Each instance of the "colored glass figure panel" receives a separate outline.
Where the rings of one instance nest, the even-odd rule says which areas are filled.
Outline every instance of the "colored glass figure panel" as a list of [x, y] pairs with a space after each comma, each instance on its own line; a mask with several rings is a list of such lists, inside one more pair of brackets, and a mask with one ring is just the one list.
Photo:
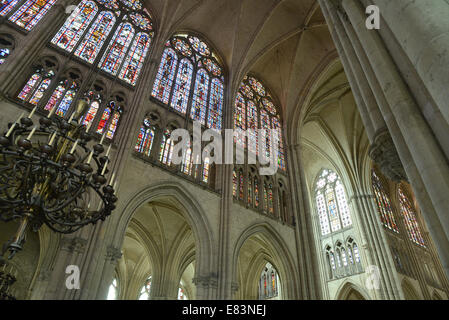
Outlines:
[[29, 101], [29, 103], [34, 104], [32, 105], [37, 105], [50, 85], [51, 81], [51, 79], [47, 78], [42, 81], [37, 89], [33, 94]]
[[210, 73], [211, 72], [214, 76], [218, 77], [221, 76], [222, 72], [221, 69], [216, 62], [209, 58], [206, 58], [202, 60], [204, 65]]
[[66, 89], [64, 84], [62, 81], [54, 91], [52, 95], [44, 108], [45, 110], [50, 111], [56, 106], [62, 97]]
[[4, 16], [8, 14], [16, 5], [18, 2], [18, 0], [0, 0], [0, 16]]
[[120, 0], [120, 2], [124, 4], [124, 5], [130, 9], [136, 10], [140, 10], [142, 7], [142, 3], [138, 0]]
[[207, 183], [209, 179], [210, 167], [210, 161], [208, 157], [206, 157], [204, 161], [203, 168], [203, 182]]
[[258, 208], [260, 203], [259, 185], [259, 181], [256, 177], [254, 180], [254, 204], [256, 208]]
[[199, 121], [201, 124], [205, 124], [205, 120], [207, 108], [207, 103], [209, 84], [210, 81], [207, 73], [204, 69], [200, 69], [197, 74], [195, 82], [194, 94], [190, 117], [195, 121]]
[[10, 50], [7, 48], [0, 48], [0, 65], [3, 64], [6, 60], [6, 59], [10, 54]]
[[[260, 112], [260, 128], [263, 129], [271, 129], [271, 123], [270, 118], [267, 112], [266, 111], [262, 109]], [[269, 159], [271, 150], [272, 149], [271, 140], [271, 136], [270, 131], [266, 131], [265, 138], [265, 145], [264, 143], [266, 157]]]
[[182, 59], [179, 64], [177, 76], [173, 92], [173, 98], [172, 96], [171, 106], [176, 110], [181, 113], [185, 114], [186, 112], [190, 90], [192, 80], [193, 68], [191, 62], [187, 59]]
[[190, 47], [184, 40], [177, 38], [173, 40], [173, 47], [179, 52], [183, 55], [189, 57], [192, 55], [192, 51]]
[[264, 86], [258, 81], [252, 77], [249, 77], [248, 80], [255, 92], [257, 92], [259, 96], [264, 97], [266, 93]]
[[143, 125], [141, 126], [136, 145], [135, 150], [138, 152], [142, 153], [147, 156], [150, 156], [151, 151], [153, 143], [155, 133], [148, 119], [145, 119]]
[[408, 234], [411, 241], [425, 248], [425, 243], [420, 230], [416, 217], [416, 213], [411, 204], [409, 199], [406, 197], [401, 188], [398, 189], [401, 211]]
[[104, 131], [107, 123], [111, 115], [114, 106], [113, 102], [111, 102], [108, 107], [106, 107], [99, 122], [96, 132], [99, 134], [103, 134]]
[[120, 110], [114, 112], [112, 119], [105, 137], [111, 140], [112, 140], [115, 134], [118, 127], [119, 122], [121, 115], [121, 114]]
[[376, 174], [374, 170], [372, 172], [372, 183], [376, 199], [377, 206], [383, 225], [392, 231], [399, 232], [391, 207], [390, 199], [386, 193], [381, 182], [379, 178]]
[[133, 85], [135, 85], [142, 68], [144, 60], [148, 52], [149, 46], [150, 48], [151, 38], [148, 34], [144, 33], [138, 33], [135, 38], [126, 58], [120, 73], [119, 78]]
[[73, 91], [72, 89], [67, 91], [57, 109], [56, 112], [57, 115], [63, 117], [65, 116], [73, 101], [76, 93], [74, 89]]
[[93, 63], [95, 60], [113, 26], [115, 23], [116, 19], [113, 13], [108, 11], [100, 13], [86, 35], [83, 39], [78, 47], [75, 52], [75, 55], [88, 62], [89, 63]]
[[248, 150], [254, 154], [258, 154], [258, 134], [256, 129], [258, 128], [258, 113], [257, 108], [253, 101], [249, 100], [248, 102], [247, 100], [247, 129], [249, 130], [248, 135]]
[[254, 96], [253, 92], [249, 86], [247, 85], [242, 85], [241, 90], [242, 92], [247, 98], [252, 99], [254, 98]]
[[149, 31], [153, 29], [152, 24], [152, 22], [148, 18], [144, 16], [139, 13], [131, 13], [129, 16], [131, 20], [136, 26], [145, 31]]
[[215, 129], [220, 130], [222, 126], [222, 116], [223, 100], [224, 88], [222, 82], [214, 77], [211, 82], [210, 98], [209, 103], [209, 109], [207, 127]]
[[337, 196], [337, 200], [343, 227], [344, 228], [349, 226], [352, 225], [352, 222], [349, 209], [346, 198], [345, 193], [343, 186], [339, 180], [336, 185], [335, 191]]
[[53, 38], [50, 42], [61, 48], [71, 52], [74, 48], [95, 16], [98, 10], [97, 5], [92, 1], [82, 1], [72, 13], [58, 32]]
[[235, 142], [242, 146], [242, 147], [246, 147], [245, 139], [246, 121], [246, 112], [245, 108], [246, 106], [245, 101], [241, 93], [237, 93], [236, 102], [235, 100], [234, 117], [234, 128], [236, 131], [236, 135], [234, 138]]
[[88, 126], [94, 119], [96, 115], [100, 105], [98, 101], [93, 101], [90, 105], [90, 107], [82, 123], [83, 125]]
[[329, 186], [326, 191], [326, 196], [327, 206], [331, 228], [332, 232], [333, 232], [337, 231], [341, 229], [341, 225], [340, 221], [334, 192]]
[[57, 0], [28, 0], [8, 19], [12, 22], [28, 31], [30, 31], [41, 19], [50, 9], [54, 4]]
[[272, 187], [273, 186], [269, 185], [267, 190], [268, 198], [268, 209], [271, 214], [274, 214], [273, 197], [273, 192]]
[[278, 141], [278, 165], [282, 170], [286, 170], [285, 159], [284, 146], [283, 141], [282, 130], [279, 118], [277, 117], [272, 117], [272, 128], [276, 130], [277, 137]]
[[249, 175], [248, 182], [248, 204], [251, 205], [252, 205], [253, 201], [253, 188], [252, 186], [253, 182], [251, 177]]
[[96, 0], [96, 1], [104, 6], [109, 9], [114, 10], [118, 10], [120, 8], [117, 0]]
[[41, 77], [40, 73], [34, 73], [30, 78], [21, 91], [18, 96], [18, 98], [22, 100], [26, 100], [26, 99], [30, 93], [33, 89], [36, 84], [41, 78]]
[[98, 66], [103, 70], [112, 74], [112, 75], [116, 75], [118, 71], [119, 67], [124, 59], [131, 42], [134, 35], [134, 29], [130, 23], [121, 23], [116, 30], [113, 37], [106, 50]]
[[154, 85], [152, 93], [152, 96], [158, 99], [165, 104], [168, 104], [170, 93], [172, 86], [177, 63], [177, 56], [174, 50], [170, 49], [166, 49], [164, 52]]
[[277, 113], [276, 109], [274, 105], [269, 99], [265, 98], [263, 98], [262, 101], [262, 103], [265, 108], [270, 114], [274, 115], [278, 114]]
[[192, 173], [192, 149], [190, 148], [188, 148], [185, 153], [183, 160], [183, 163], [182, 172], [187, 175], [191, 175]]
[[239, 172], [239, 200], [244, 200], [244, 177], [242, 172]]
[[199, 38], [195, 37], [189, 37], [189, 41], [195, 51], [199, 53], [200, 55], [205, 56], [209, 56], [211, 52], [210, 51], [209, 47], [202, 41]]

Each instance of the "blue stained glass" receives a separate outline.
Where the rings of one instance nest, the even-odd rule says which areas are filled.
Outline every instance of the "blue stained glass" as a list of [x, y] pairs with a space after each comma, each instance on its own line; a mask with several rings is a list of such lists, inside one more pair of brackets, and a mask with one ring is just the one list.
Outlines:
[[4, 16], [10, 12], [15, 6], [18, 2], [18, 0], [0, 0], [0, 16]]
[[246, 115], [245, 108], [246, 106], [245, 101], [241, 93], [237, 93], [236, 102], [235, 100], [234, 122], [234, 128], [236, 131], [235, 142], [244, 147], [246, 146], [245, 142], [245, 138], [243, 134], [246, 129]]
[[58, 107], [57, 111], [56, 109], [56, 114], [62, 117], [63, 117], [67, 114], [66, 113], [70, 107], [71, 104], [74, 99], [75, 95], [76, 92], [73, 90], [68, 90], [65, 95]]
[[166, 49], [164, 52], [154, 85], [152, 93], [152, 96], [167, 104], [169, 100], [170, 93], [173, 83], [175, 70], [177, 62], [177, 55], [173, 49]]
[[204, 69], [200, 69], [197, 74], [195, 84], [193, 103], [191, 111], [191, 118], [202, 123], [200, 124], [205, 124], [205, 119], [207, 107], [207, 102], [209, 83], [209, 77], [207, 73]]
[[98, 9], [97, 5], [92, 1], [82, 1], [72, 13], [58, 32], [53, 38], [50, 42], [70, 52], [71, 52], [97, 13]]
[[249, 100], [247, 103], [247, 129], [249, 130], [248, 143], [248, 150], [250, 151], [254, 154], [258, 154], [258, 135], [256, 130], [258, 127], [258, 113], [257, 108], [253, 101]]
[[134, 29], [130, 23], [121, 23], [116, 30], [112, 39], [109, 44], [107, 49], [104, 54], [99, 64], [100, 68], [114, 75], [116, 75], [121, 64], [124, 58], [132, 39], [134, 35]]
[[135, 85], [142, 68], [144, 60], [146, 56], [151, 42], [151, 38], [148, 34], [144, 33], [138, 33], [135, 37], [134, 41], [130, 49], [123, 65], [120, 73], [119, 78], [133, 85]]
[[76, 50], [75, 55], [88, 62], [93, 63], [105, 41], [107, 36], [115, 23], [116, 19], [112, 12], [101, 12]]
[[28, 31], [32, 29], [49, 10], [54, 4], [57, 0], [28, 0], [8, 19]]
[[210, 98], [209, 105], [208, 122], [207, 124], [209, 128], [220, 130], [222, 125], [222, 114], [223, 98], [224, 88], [222, 82], [218, 79], [214, 78], [211, 83]]
[[177, 76], [174, 89], [173, 94], [171, 105], [174, 109], [184, 114], [185, 114], [187, 107], [190, 90], [192, 78], [193, 71], [193, 67], [191, 63], [188, 59], [182, 59], [179, 64]]

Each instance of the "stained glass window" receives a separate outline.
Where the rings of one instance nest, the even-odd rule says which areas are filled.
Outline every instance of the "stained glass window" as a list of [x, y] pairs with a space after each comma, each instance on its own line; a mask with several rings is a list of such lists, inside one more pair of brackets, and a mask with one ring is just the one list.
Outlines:
[[208, 45], [203, 41], [196, 37], [189, 36], [184, 34], [178, 34], [168, 41], [163, 55], [153, 87], [152, 96], [167, 106], [170, 101], [170, 106], [179, 112], [185, 114], [189, 113], [191, 119], [209, 127], [219, 130], [222, 126], [223, 99], [224, 91], [222, 69]]
[[44, 109], [50, 111], [55, 107], [57, 107], [56, 114], [60, 116], [65, 116], [66, 113], [74, 99], [76, 92], [77, 88], [77, 84], [72, 81], [66, 80], [61, 82], [57, 87], [48, 101]]
[[74, 99], [76, 92], [74, 89], [74, 86], [72, 86], [70, 90], [67, 90], [63, 98], [56, 111], [56, 114], [62, 117], [64, 117], [70, 107], [70, 106]]
[[104, 110], [101, 118], [98, 125], [97, 130], [96, 132], [99, 134], [103, 134], [104, 131], [114, 108], [115, 108], [115, 104], [114, 102], [110, 102], [110, 103]]
[[87, 28], [94, 18], [98, 10], [97, 5], [92, 1], [82, 1], [72, 13], [58, 32], [50, 42], [70, 52], [74, 49], [75, 45], [76, 45]]
[[256, 176], [254, 179], [254, 204], [255, 208], [259, 208], [260, 200], [259, 182], [258, 178]]
[[108, 130], [105, 137], [112, 140], [115, 134], [118, 127], [119, 121], [122, 113], [122, 109], [119, 107], [117, 107], [117, 108], [114, 112], [110, 123], [109, 126]]
[[248, 204], [251, 205], [252, 205], [253, 201], [253, 180], [251, 176], [249, 176], [248, 179]]
[[82, 123], [83, 125], [87, 126], [92, 122], [96, 115], [100, 105], [100, 102], [98, 101], [94, 101], [92, 102], [91, 103], [89, 109]]
[[139, 300], [149, 300], [150, 296], [151, 284], [151, 275], [145, 282], [139, 294]]
[[235, 170], [233, 170], [233, 196], [236, 197], [237, 195], [237, 184], [238, 184], [237, 180], [237, 176]]
[[204, 69], [200, 69], [197, 74], [195, 83], [194, 96], [191, 111], [191, 119], [198, 121], [202, 124], [204, 124], [206, 115], [209, 84], [209, 76]]
[[241, 170], [239, 173], [239, 200], [243, 200], [244, 198], [244, 178], [243, 173]]
[[176, 68], [177, 62], [177, 55], [173, 49], [166, 49], [164, 52], [154, 85], [153, 87], [152, 96], [155, 97], [164, 103], [167, 104], [169, 100], [170, 93], [172, 86]]
[[416, 212], [407, 196], [406, 196], [403, 191], [401, 186], [398, 190], [400, 206], [401, 211], [403, 218], [410, 240], [416, 244], [421, 245], [419, 246], [425, 247], [425, 243], [420, 230], [416, 216]]
[[170, 132], [169, 130], [165, 130], [162, 140], [160, 148], [160, 154], [159, 161], [168, 166], [172, 165], [171, 164], [172, 155], [173, 151], [174, 144], [171, 139], [170, 136]]
[[259, 143], [256, 129], [273, 129], [275, 132], [266, 131], [265, 141], [263, 142], [266, 147], [266, 156], [270, 156], [270, 151], [273, 147], [272, 134], [276, 134], [276, 138], [278, 142], [277, 149], [277, 161], [278, 167], [282, 170], [286, 170], [285, 157], [285, 152], [282, 131], [282, 126], [278, 110], [273, 101], [272, 97], [262, 82], [251, 76], [245, 76], [240, 86], [234, 105], [234, 128], [237, 132], [237, 136], [234, 141], [246, 147], [243, 136], [238, 135], [238, 131], [248, 129], [248, 134], [247, 143], [249, 152], [255, 155], [259, 155], [258, 151]]
[[7, 57], [9, 56], [11, 51], [9, 50], [11, 49], [5, 48], [0, 48], [0, 65], [4, 63], [5, 62]]
[[172, 100], [171, 105], [175, 110], [184, 114], [186, 113], [191, 83], [193, 71], [193, 67], [190, 61], [186, 58], [181, 60], [179, 64], [178, 69], [177, 77], [175, 82]]
[[33, 89], [40, 80], [41, 79], [41, 75], [40, 73], [36, 73], [34, 74], [33, 74], [25, 85], [20, 93], [19, 92], [18, 98], [22, 100], [26, 100], [27, 98], [31, 93]]
[[151, 125], [149, 118], [146, 118], [143, 122], [143, 123], [140, 129], [137, 141], [135, 148], [136, 151], [143, 154], [147, 156], [150, 156], [150, 154], [152, 147], [155, 133], [155, 129]]
[[138, 77], [142, 69], [144, 60], [147, 54], [151, 41], [151, 37], [146, 33], [138, 33], [135, 38], [130, 50], [127, 55], [119, 76], [119, 78], [135, 86]]
[[207, 183], [209, 178], [210, 168], [210, 161], [208, 157], [207, 156], [204, 160], [203, 169], [203, 182]]
[[273, 197], [273, 191], [271, 183], [270, 185], [269, 183], [267, 191], [268, 203], [268, 209], [269, 213], [274, 214]]
[[345, 191], [340, 179], [337, 174], [329, 170], [323, 170], [317, 180], [315, 188], [316, 196], [316, 204], [320, 223], [321, 233], [323, 236], [333, 232], [339, 231], [340, 229], [348, 227], [352, 225], [352, 222], [349, 209], [346, 198]]
[[121, 64], [124, 58], [132, 39], [134, 35], [134, 29], [130, 23], [121, 23], [116, 30], [113, 37], [108, 46], [98, 66], [105, 71], [112, 74], [112, 75], [116, 75]]
[[4, 16], [8, 14], [16, 5], [18, 2], [18, 0], [0, 0], [0, 16]]
[[390, 199], [385, 190], [379, 178], [374, 170], [372, 170], [372, 184], [375, 195], [378, 211], [380, 215], [381, 220], [384, 226], [393, 231], [400, 232], [396, 224], [391, 205]]
[[260, 276], [259, 285], [259, 298], [262, 300], [267, 299], [271, 299], [278, 296], [279, 292], [279, 277], [277, 272], [273, 266], [269, 263], [267, 263], [264, 268]]
[[28, 102], [33, 105], [37, 105], [44, 94], [49, 87], [51, 83], [54, 73], [53, 71], [49, 71], [43, 78], [42, 76], [42, 80], [38, 86], [36, 86], [37, 88], [32, 95], [27, 95], [30, 97]]
[[221, 129], [221, 120], [223, 104], [223, 100], [224, 88], [222, 83], [219, 79], [215, 78], [211, 82], [211, 89], [209, 105], [208, 120], [208, 127], [219, 130]]
[[[143, 8], [140, 2], [134, 1], [102, 0], [83, 0], [52, 39], [52, 43], [70, 52], [77, 46], [74, 54], [89, 63], [94, 63], [106, 40], [113, 31], [113, 35], [98, 63], [99, 68], [134, 86], [142, 70], [143, 64], [148, 52], [154, 32], [150, 15], [146, 9], [136, 12], [125, 12], [132, 9], [139, 10]], [[98, 12], [98, 6], [94, 3], [97, 2], [115, 12], [107, 11]]]
[[181, 170], [184, 174], [191, 175], [192, 173], [192, 153], [191, 144], [192, 143], [188, 142], [187, 147], [188, 147], [183, 157], [182, 161], [182, 165]]
[[57, 0], [28, 0], [8, 19], [12, 22], [23, 28], [29, 32], [40, 20], [50, 9], [54, 4]]
[[107, 37], [115, 23], [116, 19], [112, 12], [105, 11], [100, 13], [86, 35], [83, 39], [78, 47], [75, 52], [75, 55], [88, 62], [89, 63], [93, 63], [105, 41]]

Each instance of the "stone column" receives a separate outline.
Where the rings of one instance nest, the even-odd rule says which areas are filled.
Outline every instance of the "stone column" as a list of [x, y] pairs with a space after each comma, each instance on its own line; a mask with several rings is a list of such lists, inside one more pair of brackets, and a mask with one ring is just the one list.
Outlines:
[[[410, 94], [388, 52], [382, 42], [377, 32], [366, 29], [365, 24], [365, 16], [360, 4], [352, 0], [343, 0], [343, 6], [369, 59], [372, 68], [378, 80], [389, 106], [380, 105], [383, 116], [386, 121], [396, 147], [399, 149], [402, 135], [409, 150], [409, 154], [399, 153], [403, 163], [413, 162], [416, 166], [428, 193], [440, 221], [446, 237], [449, 233], [449, 216], [445, 213], [449, 212], [449, 184], [447, 180], [449, 173], [447, 162], [432, 134], [419, 109]], [[412, 185], [416, 191], [415, 181], [411, 181]], [[399, 132], [394, 131], [396, 124]], [[435, 219], [434, 215], [428, 219]]]
[[387, 0], [374, 0], [373, 3], [379, 7], [382, 18], [383, 18], [415, 68], [419, 76], [422, 80], [425, 86], [434, 99], [446, 121], [449, 123], [449, 110], [447, 103], [449, 100], [449, 91], [447, 87], [449, 80], [449, 7], [448, 1], [442, 0], [397, 0], [393, 1]]

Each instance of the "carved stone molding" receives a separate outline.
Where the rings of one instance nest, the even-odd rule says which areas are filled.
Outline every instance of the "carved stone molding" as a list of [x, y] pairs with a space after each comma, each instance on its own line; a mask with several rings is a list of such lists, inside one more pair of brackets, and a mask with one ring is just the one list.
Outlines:
[[107, 249], [106, 258], [108, 260], [112, 263], [114, 263], [122, 257], [122, 253], [121, 250], [113, 246], [109, 246]]
[[85, 248], [86, 248], [87, 240], [79, 237], [74, 237], [76, 238], [62, 238], [61, 241], [61, 250], [67, 251], [71, 253], [80, 253], [84, 252]]
[[215, 276], [199, 276], [194, 278], [193, 277], [192, 281], [196, 286], [200, 286], [206, 288], [213, 288], [217, 289], [218, 287], [218, 278]]
[[404, 181], [408, 181], [406, 174], [392, 139], [387, 129], [384, 129], [376, 134], [374, 141], [370, 147], [369, 154], [371, 158], [379, 167], [379, 168], [384, 175], [393, 181], [397, 182]]

